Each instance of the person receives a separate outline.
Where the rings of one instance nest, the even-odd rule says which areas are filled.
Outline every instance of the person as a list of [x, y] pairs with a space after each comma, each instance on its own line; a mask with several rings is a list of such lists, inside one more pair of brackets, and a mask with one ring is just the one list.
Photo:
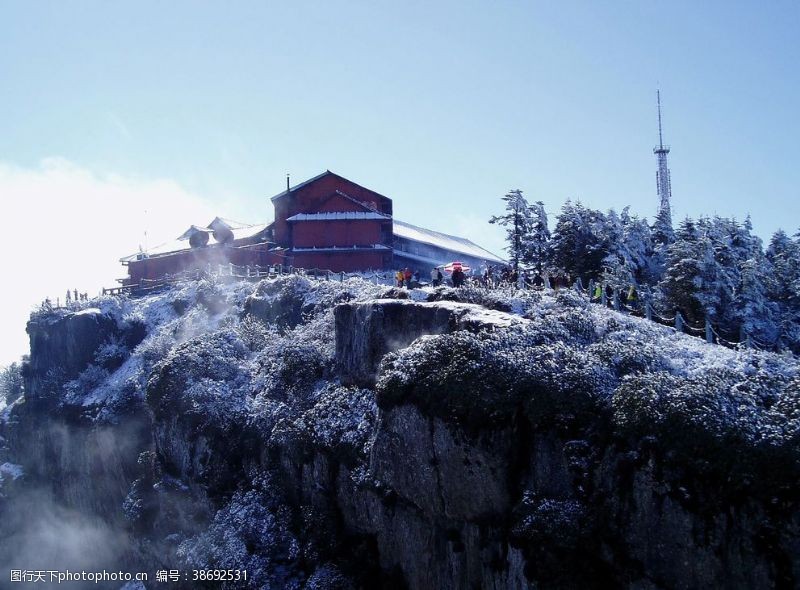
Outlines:
[[402, 270], [398, 270], [395, 276], [397, 284], [397, 287], [403, 287], [404, 275], [404, 274]]
[[75, 301], [78, 301], [78, 293], [77, 289], [74, 289], [74, 297]]
[[457, 288], [462, 286], [466, 277], [461, 266], [456, 266], [453, 270], [451, 279], [452, 277], [453, 286]]
[[613, 307], [614, 305], [615, 290], [610, 284], [606, 284], [605, 290], [607, 301], [607, 306]]
[[592, 302], [599, 302], [602, 298], [602, 284], [598, 282], [595, 286], [594, 292], [592, 296]]
[[540, 290], [544, 287], [544, 280], [541, 274], [537, 272], [532, 281], [534, 288]]
[[65, 301], [68, 306], [71, 301], [71, 293], [69, 289], [68, 288], [66, 292], [66, 296]]
[[407, 267], [403, 270], [404, 275], [404, 279], [406, 288], [411, 288], [411, 284], [413, 275], [412, 271]]
[[438, 268], [434, 267], [431, 271], [430, 275], [431, 279], [431, 284], [435, 287], [439, 286], [440, 282], [440, 272]]
[[412, 276], [413, 285], [418, 288], [420, 281], [420, 274], [418, 270], [415, 270]]
[[551, 281], [552, 287], [554, 291], [559, 291], [562, 285], [562, 277], [561, 273], [559, 273], [552, 276]]
[[628, 291], [627, 296], [627, 305], [632, 308], [637, 308], [638, 301], [637, 293], [634, 285], [631, 285]]

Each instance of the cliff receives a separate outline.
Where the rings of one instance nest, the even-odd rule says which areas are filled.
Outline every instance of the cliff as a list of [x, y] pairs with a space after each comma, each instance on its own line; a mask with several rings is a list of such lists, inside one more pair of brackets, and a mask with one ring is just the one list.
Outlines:
[[51, 569], [59, 564], [128, 569], [247, 569], [249, 579], [221, 587], [300, 588], [789, 588], [800, 586], [800, 514], [798, 500], [800, 400], [796, 360], [752, 351], [732, 352], [590, 304], [573, 293], [389, 290], [359, 280], [314, 283], [291, 277], [256, 284], [199, 282], [141, 299], [106, 299], [73, 313], [37, 314], [28, 325], [32, 346], [25, 397], [2, 412], [0, 461], [16, 474], [0, 480], [0, 550], [8, 568]]

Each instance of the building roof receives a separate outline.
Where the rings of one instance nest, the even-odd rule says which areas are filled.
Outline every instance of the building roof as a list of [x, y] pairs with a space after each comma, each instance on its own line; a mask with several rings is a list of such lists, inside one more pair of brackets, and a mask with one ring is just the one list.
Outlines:
[[[207, 227], [192, 225], [189, 229], [176, 239], [158, 245], [150, 248], [145, 253], [137, 253], [120, 258], [120, 262], [129, 262], [137, 260], [143, 254], [152, 257], [176, 253], [181, 251], [190, 249], [189, 239], [193, 233], [200, 231], [204, 232], [213, 233], [213, 230]], [[246, 225], [219, 218], [215, 218], [225, 223], [232, 230], [234, 242], [235, 241], [254, 237], [267, 228], [267, 224]], [[210, 241], [209, 246], [213, 246], [218, 243]]]
[[335, 176], [362, 188], [363, 189], [380, 197], [388, 200], [388, 197], [376, 192], [338, 174], [334, 173], [329, 170], [327, 170], [320, 174], [292, 187], [288, 190], [285, 190], [271, 197], [271, 202], [290, 194], [322, 178], [330, 175]]
[[506, 263], [503, 259], [477, 245], [468, 239], [450, 235], [420, 227], [394, 219], [393, 226], [393, 232], [395, 236], [406, 239], [427, 244], [457, 253], [463, 254], [481, 260], [497, 263]]
[[332, 212], [310, 213], [300, 213], [287, 218], [287, 221], [317, 221], [340, 220], [390, 220], [392, 216], [370, 211], [362, 212]]

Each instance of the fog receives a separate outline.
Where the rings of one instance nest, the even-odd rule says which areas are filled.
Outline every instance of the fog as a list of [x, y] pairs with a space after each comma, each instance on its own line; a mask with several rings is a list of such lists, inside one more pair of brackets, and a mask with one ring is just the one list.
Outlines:
[[190, 224], [206, 224], [215, 216], [227, 214], [206, 199], [167, 179], [144, 180], [112, 174], [100, 175], [62, 158], [48, 158], [32, 169], [0, 161], [0, 196], [4, 211], [4, 246], [0, 251], [0, 267], [3, 273], [3, 287], [0, 291], [0, 324], [4, 328], [0, 343], [0, 366], [7, 365], [26, 353], [28, 345], [25, 324], [32, 308], [48, 297], [54, 302], [58, 298], [63, 302], [67, 288], [95, 295], [104, 287], [117, 286], [116, 280], [126, 274], [118, 258], [178, 237]]

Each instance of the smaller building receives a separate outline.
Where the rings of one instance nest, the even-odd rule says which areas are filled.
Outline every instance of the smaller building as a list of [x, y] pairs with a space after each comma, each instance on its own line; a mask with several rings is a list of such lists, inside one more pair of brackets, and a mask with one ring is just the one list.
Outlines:
[[394, 263], [396, 267], [403, 268], [407, 267], [413, 270], [418, 270], [423, 273], [429, 272], [432, 268], [458, 260], [474, 270], [493, 265], [506, 265], [504, 260], [465, 238], [446, 234], [420, 227], [395, 219], [393, 227], [393, 241]]
[[135, 285], [147, 280], [156, 280], [190, 269], [202, 269], [219, 264], [262, 265], [279, 264], [281, 260], [280, 251], [274, 249], [268, 239], [268, 224], [246, 224], [217, 217], [206, 226], [191, 225], [186, 231], [174, 240], [135, 254], [120, 258], [122, 264], [128, 268], [128, 277], [121, 282], [125, 285]]

